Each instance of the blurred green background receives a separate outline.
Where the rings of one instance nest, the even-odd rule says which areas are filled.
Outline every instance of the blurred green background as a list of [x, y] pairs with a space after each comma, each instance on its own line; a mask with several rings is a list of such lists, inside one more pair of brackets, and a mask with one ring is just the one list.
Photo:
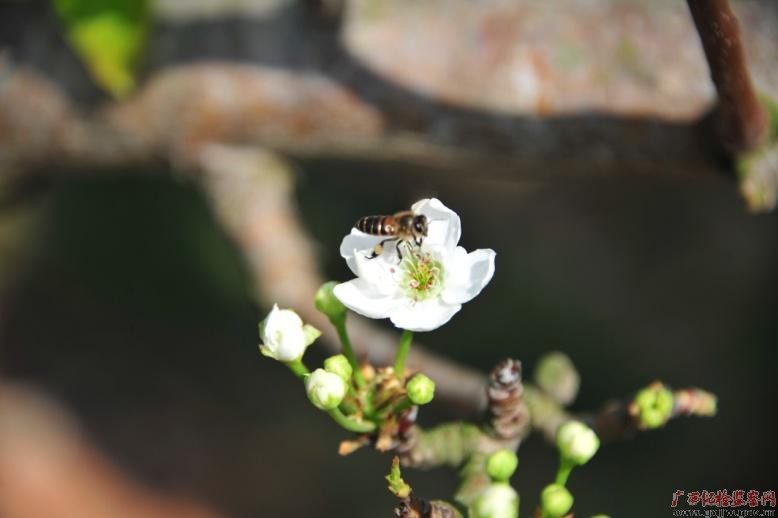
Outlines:
[[[575, 409], [590, 409], [658, 378], [677, 386], [698, 385], [720, 396], [720, 416], [710, 420], [678, 420], [665, 429], [603, 448], [590, 464], [572, 474], [571, 485], [581, 517], [602, 511], [613, 516], [666, 516], [674, 490], [772, 489], [775, 481], [776, 382], [774, 352], [778, 336], [778, 216], [748, 216], [725, 179], [573, 181], [548, 187], [418, 174], [395, 167], [376, 168], [336, 163], [301, 163], [297, 194], [307, 226], [318, 244], [318, 255], [329, 277], [342, 280], [351, 277], [337, 252], [340, 239], [361, 214], [394, 211], [423, 196], [436, 195], [461, 215], [465, 248], [492, 247], [498, 252], [494, 282], [445, 327], [420, 337], [436, 351], [484, 370], [506, 355], [520, 358], [528, 370], [549, 348], [567, 351], [579, 368], [584, 382]], [[32, 198], [39, 209], [37, 246], [11, 296], [1, 337], [4, 376], [35, 382], [66, 403], [82, 419], [91, 438], [133, 475], [150, 485], [204, 498], [231, 516], [387, 516], [394, 503], [382, 480], [391, 459], [365, 450], [341, 459], [335, 450], [343, 434], [322, 414], [311, 409], [299, 384], [282, 367], [257, 354], [256, 323], [271, 301], [253, 302], [246, 273], [233, 246], [214, 224], [201, 194], [188, 184], [160, 178], [129, 177], [49, 184]], [[521, 464], [513, 480], [522, 497], [522, 515], [529, 515], [541, 487], [555, 475], [556, 453], [535, 436], [520, 449]], [[444, 470], [406, 473], [416, 490], [431, 497], [450, 495], [457, 481], [454, 473]], [[420, 416], [423, 425], [458, 416], [455, 411], [434, 404]], [[310, 351], [312, 365], [324, 357], [316, 346]]]

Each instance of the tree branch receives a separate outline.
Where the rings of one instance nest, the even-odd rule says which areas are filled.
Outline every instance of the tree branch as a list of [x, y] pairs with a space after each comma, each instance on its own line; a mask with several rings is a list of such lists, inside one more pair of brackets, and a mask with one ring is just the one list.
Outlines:
[[758, 99], [749, 73], [745, 52], [737, 19], [732, 11], [728, 0], [687, 0], [696, 27], [700, 36], [710, 70], [711, 76], [718, 94], [718, 100], [714, 113], [716, 126], [722, 147], [732, 156], [758, 148], [766, 141], [768, 134], [768, 122], [765, 111]]

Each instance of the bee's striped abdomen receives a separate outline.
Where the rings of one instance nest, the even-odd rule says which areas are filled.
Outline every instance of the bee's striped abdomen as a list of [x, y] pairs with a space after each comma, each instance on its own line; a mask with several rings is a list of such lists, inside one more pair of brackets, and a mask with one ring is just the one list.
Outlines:
[[395, 219], [393, 216], [379, 215], [375, 215], [371, 216], [366, 216], [362, 218], [357, 222], [356, 227], [359, 230], [367, 234], [381, 236], [391, 236], [395, 234], [396, 230]]

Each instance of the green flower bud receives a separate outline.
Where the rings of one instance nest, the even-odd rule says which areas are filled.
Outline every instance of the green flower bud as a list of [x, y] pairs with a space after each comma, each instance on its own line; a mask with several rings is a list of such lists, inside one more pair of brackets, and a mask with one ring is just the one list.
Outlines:
[[339, 376], [347, 383], [349, 383], [353, 372], [353, 370], [347, 358], [342, 353], [328, 358], [324, 361], [324, 370]]
[[337, 407], [345, 397], [347, 388], [345, 381], [338, 375], [319, 368], [307, 377], [305, 382], [307, 395], [311, 402], [318, 408], [324, 410], [331, 410]]
[[519, 495], [511, 486], [506, 483], [493, 483], [477, 497], [470, 511], [473, 518], [518, 518], [519, 514]]
[[502, 449], [493, 453], [488, 457], [486, 467], [487, 473], [494, 481], [501, 482], [507, 482], [515, 471], [518, 465], [518, 457], [513, 451], [506, 449]]
[[414, 405], [424, 405], [432, 401], [434, 396], [435, 382], [425, 375], [420, 373], [418, 373], [411, 378], [406, 385], [406, 389], [408, 398]]
[[578, 421], [570, 421], [560, 426], [557, 432], [556, 442], [561, 456], [574, 464], [579, 465], [586, 464], [597, 451], [600, 443], [598, 437], [591, 428]]
[[568, 356], [561, 352], [551, 352], [542, 357], [534, 372], [534, 377], [538, 386], [551, 396], [555, 400], [564, 405], [570, 404], [574, 400], [577, 395], [580, 384], [580, 377], [572, 362]]
[[599, 515], [594, 515], [590, 518], [611, 518], [607, 515], [603, 514], [597, 514]]
[[564, 486], [556, 484], [550, 484], [543, 489], [541, 495], [541, 504], [545, 514], [555, 518], [561, 517], [567, 514], [572, 507], [574, 499], [572, 495]]
[[664, 425], [670, 417], [673, 409], [674, 402], [673, 393], [661, 383], [655, 383], [640, 391], [633, 400], [633, 404], [630, 410], [632, 414], [639, 417], [640, 426], [644, 428], [652, 429], [660, 427]]
[[331, 321], [345, 319], [347, 310], [340, 300], [334, 294], [334, 287], [340, 284], [336, 281], [330, 281], [325, 283], [320, 287], [315, 296], [315, 306], [317, 310], [326, 315]]

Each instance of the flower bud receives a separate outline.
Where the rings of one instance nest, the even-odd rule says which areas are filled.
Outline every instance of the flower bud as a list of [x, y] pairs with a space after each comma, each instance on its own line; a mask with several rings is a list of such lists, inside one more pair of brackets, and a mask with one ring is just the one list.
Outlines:
[[487, 460], [486, 470], [489, 477], [498, 482], [507, 482], [515, 471], [518, 465], [518, 458], [513, 451], [506, 449], [501, 449], [491, 454]]
[[414, 405], [424, 405], [432, 401], [434, 395], [435, 385], [434, 381], [422, 373], [418, 373], [409, 380], [406, 385], [407, 397]]
[[471, 509], [471, 516], [474, 518], [518, 518], [519, 514], [519, 495], [509, 484], [500, 482], [492, 484], [478, 496]]
[[565, 459], [577, 465], [582, 465], [588, 462], [597, 451], [599, 447], [599, 439], [592, 429], [578, 421], [570, 421], [560, 426], [557, 432], [556, 442], [561, 455]]
[[353, 369], [345, 355], [340, 354], [327, 358], [324, 362], [324, 370], [339, 376], [347, 383], [349, 383], [353, 372]]
[[315, 296], [315, 306], [317, 310], [324, 314], [332, 321], [343, 319], [345, 318], [347, 310], [340, 300], [334, 294], [334, 287], [339, 283], [335, 281], [330, 281], [325, 283], [320, 287]]
[[639, 423], [641, 427], [651, 429], [657, 428], [663, 426], [670, 417], [673, 409], [674, 401], [673, 395], [671, 391], [661, 383], [657, 382], [641, 390], [636, 396], [630, 409], [630, 413], [639, 417]]
[[259, 333], [261, 341], [260, 350], [262, 354], [283, 362], [291, 362], [300, 359], [308, 346], [321, 334], [317, 329], [309, 325], [304, 325], [299, 316], [293, 311], [289, 309], [281, 309], [275, 304], [266, 318], [259, 325]]
[[331, 410], [337, 407], [345, 397], [347, 388], [344, 380], [338, 375], [318, 368], [306, 378], [305, 384], [308, 397], [315, 406], [323, 410]]
[[564, 486], [557, 484], [550, 484], [544, 488], [541, 494], [541, 504], [545, 515], [548, 515], [555, 518], [564, 516], [569, 512], [573, 504], [573, 496]]
[[572, 362], [568, 356], [561, 352], [551, 352], [542, 357], [534, 372], [534, 377], [538, 386], [551, 396], [554, 400], [564, 405], [568, 405], [574, 400], [577, 395], [580, 384], [580, 377]]

